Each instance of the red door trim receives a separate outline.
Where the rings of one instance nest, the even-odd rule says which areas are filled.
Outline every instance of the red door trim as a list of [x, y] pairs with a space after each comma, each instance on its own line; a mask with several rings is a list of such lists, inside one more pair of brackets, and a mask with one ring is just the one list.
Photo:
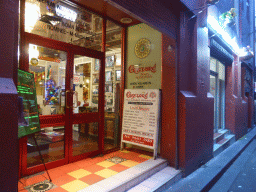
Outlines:
[[89, 57], [98, 58], [98, 59], [101, 58], [104, 53], [99, 51], [86, 48], [59, 41], [44, 37], [30, 33], [24, 32], [24, 34], [28, 43], [39, 45], [39, 46], [43, 46], [49, 48], [63, 51], [67, 52], [71, 52], [71, 51], [77, 54], [81, 53], [81, 55], [85, 55]]
[[77, 114], [73, 114], [73, 124], [89, 123], [94, 122], [99, 122], [99, 113], [79, 113]]
[[[30, 175], [40, 172], [45, 171], [44, 165], [43, 164], [39, 164], [41, 165], [37, 165], [32, 167], [27, 168], [25, 173], [24, 176]], [[45, 163], [47, 170], [50, 169], [57, 167], [61, 165], [67, 164], [66, 163], [65, 159], [60, 159], [62, 160], [52, 161], [54, 162], [49, 162]], [[50, 175], [51, 177], [51, 174]]]
[[99, 86], [99, 125], [99, 148], [101, 153], [105, 152], [104, 151], [104, 123], [105, 125], [104, 118], [105, 95], [105, 88], [104, 90], [105, 84], [105, 55], [106, 47], [105, 49], [106, 43], [106, 21], [104, 18], [102, 21], [103, 28], [102, 26], [102, 51], [104, 54], [103, 58], [101, 61], [100, 69]]
[[127, 35], [127, 28], [122, 28], [122, 33], [121, 50], [121, 59], [122, 63], [121, 68], [121, 79], [120, 96], [120, 111], [119, 128], [119, 143], [121, 143], [121, 139], [122, 125], [123, 114], [124, 96], [125, 85], [126, 73], [125, 75], [126, 62], [125, 58], [126, 58]]

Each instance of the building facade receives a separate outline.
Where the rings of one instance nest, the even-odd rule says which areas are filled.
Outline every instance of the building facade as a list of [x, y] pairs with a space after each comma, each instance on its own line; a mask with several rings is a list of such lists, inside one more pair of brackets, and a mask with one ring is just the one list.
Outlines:
[[[35, 133], [47, 167], [52, 168], [104, 153], [119, 150], [123, 124], [122, 117], [125, 89], [161, 89], [160, 133], [158, 155], [168, 160], [171, 167], [182, 170], [184, 176], [188, 175], [247, 133], [248, 129], [253, 127], [254, 70], [255, 60], [250, 52], [254, 52], [254, 1], [188, 1], [184, 0], [174, 3], [153, 0], [131, 1], [115, 0], [101, 1], [54, 1], [22, 0], [20, 1], [6, 1], [0, 5], [3, 20], [1, 30], [1, 47], [6, 51], [1, 53], [0, 73], [1, 87], [1, 122], [3, 137], [1, 143], [4, 147], [1, 152], [1, 168], [5, 174], [0, 178], [3, 182], [7, 177], [14, 184], [1, 187], [7, 191], [14, 191], [19, 177], [42, 171], [44, 167], [38, 158], [32, 136], [18, 137], [18, 94], [15, 88], [18, 84], [18, 69], [34, 74], [41, 133]], [[11, 159], [14, 165], [7, 170]], [[241, 55], [240, 50], [244, 47], [245, 52]], [[232, 18], [226, 16], [231, 13]], [[55, 135], [50, 137], [50, 133]]]

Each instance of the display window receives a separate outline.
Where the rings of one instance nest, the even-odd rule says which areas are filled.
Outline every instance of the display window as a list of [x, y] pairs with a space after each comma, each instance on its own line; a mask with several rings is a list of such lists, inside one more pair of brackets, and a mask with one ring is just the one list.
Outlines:
[[121, 48], [122, 46], [121, 41], [122, 31], [121, 33], [122, 28], [109, 20], [106, 24], [106, 49], [105, 72], [105, 93], [104, 98], [105, 96], [104, 111], [105, 122], [104, 131], [104, 150], [112, 149], [120, 146], [119, 141], [120, 138], [117, 136], [121, 134], [120, 119], [120, 107], [121, 81], [121, 75], [123, 74], [119, 73], [119, 79], [115, 78], [115, 71], [121, 71]]

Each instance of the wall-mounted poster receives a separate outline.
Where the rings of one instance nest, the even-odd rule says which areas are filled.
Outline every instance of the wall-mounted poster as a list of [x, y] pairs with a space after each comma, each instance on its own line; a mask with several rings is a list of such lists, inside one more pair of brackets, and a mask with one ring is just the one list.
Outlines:
[[161, 52], [162, 48], [161, 39], [161, 33], [145, 24], [139, 24], [128, 28], [128, 38], [127, 42], [128, 44], [127, 48], [126, 73], [126, 88], [131, 89], [161, 89], [161, 79], [162, 65]]
[[95, 71], [99, 71], [100, 64], [100, 60], [99, 59], [95, 59], [94, 70]]
[[112, 84], [113, 83], [109, 84], [106, 84], [105, 87], [105, 92], [112, 92], [113, 91]]
[[110, 71], [106, 71], [105, 76], [105, 80], [106, 82], [110, 82], [112, 78], [111, 79], [112, 75], [112, 72]]
[[112, 56], [107, 56], [106, 59], [106, 65], [105, 63], [106, 67], [113, 67], [114, 66], [114, 62], [115, 58], [114, 55]]
[[116, 81], [120, 81], [121, 79], [121, 70], [117, 70], [115, 71]]
[[93, 80], [92, 81], [94, 84], [99, 83], [99, 74], [93, 74]]
[[102, 32], [102, 18], [98, 17], [94, 19], [94, 26], [95, 32]]

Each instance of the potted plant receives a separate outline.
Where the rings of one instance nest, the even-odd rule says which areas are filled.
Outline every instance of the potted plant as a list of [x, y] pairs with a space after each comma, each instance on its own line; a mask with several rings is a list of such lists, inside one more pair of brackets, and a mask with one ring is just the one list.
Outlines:
[[234, 25], [235, 24], [235, 20], [234, 18], [236, 17], [235, 8], [231, 8], [230, 10], [222, 14], [221, 15], [220, 17], [223, 21], [224, 19], [224, 26], [226, 26], [230, 27]]

